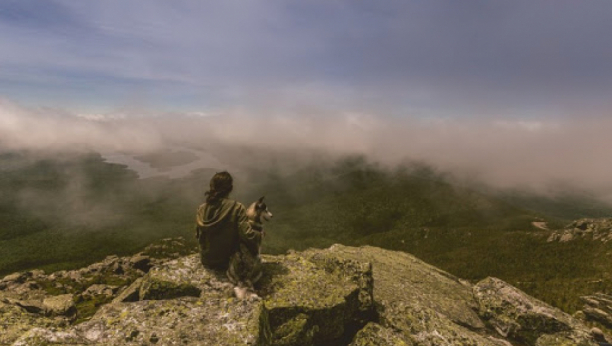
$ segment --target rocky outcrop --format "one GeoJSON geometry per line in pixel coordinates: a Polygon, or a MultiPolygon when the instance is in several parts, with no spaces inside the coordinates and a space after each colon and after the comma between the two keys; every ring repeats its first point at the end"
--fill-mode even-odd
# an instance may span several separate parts
{"type": "Polygon", "coordinates": [[[593,295],[580,297],[584,305],[582,310],[587,320],[594,321],[600,323],[604,326],[608,328],[612,329],[612,296],[601,293],[598,293],[593,295]]]}
{"type": "Polygon", "coordinates": [[[378,306],[377,310],[379,323],[390,330],[398,331],[404,343],[419,345],[504,345],[484,336],[484,325],[475,311],[477,305],[473,298],[471,286],[455,277],[418,259],[412,255],[368,246],[358,248],[335,245],[328,249],[322,250],[309,250],[305,252],[320,261],[332,261],[336,258],[370,262],[372,266],[374,285],[374,299],[378,306]]]}
{"type": "Polygon", "coordinates": [[[561,230],[554,231],[547,240],[549,242],[566,242],[578,239],[585,239],[601,241],[605,243],[612,240],[612,219],[608,218],[596,219],[590,219],[586,218],[574,221],[561,230]]]}
{"type": "Polygon", "coordinates": [[[67,330],[60,334],[47,330],[38,329],[25,334],[15,341],[14,345],[47,345],[76,343],[86,345],[133,345],[154,344],[167,345],[173,343],[187,345],[268,345],[269,335],[266,322],[267,316],[261,302],[246,302],[216,297],[201,299],[189,297],[167,300],[148,300],[129,303],[114,303],[105,305],[92,319],[67,330]]]}
{"type": "MultiPolygon", "coordinates": [[[[196,254],[156,263],[148,272],[127,285],[95,284],[73,295],[77,297],[112,296],[112,301],[107,302],[88,320],[73,325],[68,312],[67,296],[57,296],[58,314],[46,314],[44,306],[45,297],[41,297],[40,311],[35,311],[39,305],[22,301],[20,306],[8,298],[0,301],[2,343],[17,345],[174,345],[350,345],[354,346],[371,345],[435,346],[456,345],[491,346],[525,345],[552,346],[571,345],[596,346],[589,330],[579,321],[527,295],[498,279],[489,278],[473,286],[408,254],[368,246],[359,248],[335,245],[327,249],[315,249],[278,256],[262,255],[265,274],[257,285],[261,297],[238,301],[233,295],[233,287],[223,274],[203,269],[196,254]]],[[[19,274],[9,279],[27,282],[19,274]]]]}
{"type": "Polygon", "coordinates": [[[73,294],[66,294],[62,295],[52,296],[44,298],[42,304],[45,315],[57,316],[61,316],[76,317],[76,307],[73,298],[73,294]]]}
{"type": "Polygon", "coordinates": [[[372,318],[374,307],[372,297],[372,271],[369,263],[344,260],[321,262],[314,259],[312,255],[294,253],[283,256],[264,256],[265,276],[261,279],[262,298],[248,301],[240,301],[233,298],[233,286],[228,283],[223,274],[206,270],[200,265],[198,255],[187,256],[154,267],[149,273],[126,288],[124,292],[138,292],[134,302],[115,301],[104,306],[90,320],[64,331],[60,334],[38,328],[25,334],[15,341],[15,345],[45,343],[55,344],[70,343],[115,345],[151,343],[167,343],[171,340],[179,340],[182,344],[195,345],[292,345],[333,344],[345,338],[372,318]]]}
{"type": "Polygon", "coordinates": [[[7,299],[3,292],[0,292],[0,345],[10,345],[23,334],[35,327],[56,328],[68,327],[70,323],[69,319],[58,317],[49,317],[43,314],[32,312],[16,303],[7,299]]]}
{"type": "Polygon", "coordinates": [[[177,257],[186,247],[183,239],[164,239],[160,243],[149,246],[142,253],[128,257],[109,256],[102,261],[77,270],[59,271],[46,275],[42,269],[15,273],[5,276],[0,282],[0,345],[9,344],[29,330],[39,338],[50,333],[46,328],[64,328],[76,322],[80,322],[89,318],[103,305],[121,296],[129,296],[129,292],[125,292],[127,285],[146,274],[147,266],[160,265],[170,259],[159,256],[170,251],[170,257],[177,257]]]}
{"type": "Polygon", "coordinates": [[[389,328],[386,328],[374,322],[370,322],[356,334],[353,340],[349,346],[387,346],[391,345],[396,346],[412,346],[412,343],[400,334],[389,328]]]}
{"type": "Polygon", "coordinates": [[[546,304],[528,295],[516,288],[496,278],[488,278],[473,286],[474,296],[478,303],[478,312],[485,322],[501,336],[530,345],[595,345],[590,330],[579,321],[567,314],[546,304]]]}

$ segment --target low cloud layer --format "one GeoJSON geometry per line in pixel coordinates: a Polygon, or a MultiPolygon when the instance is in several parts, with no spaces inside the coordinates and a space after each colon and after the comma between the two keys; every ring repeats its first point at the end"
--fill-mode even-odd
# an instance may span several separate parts
{"type": "Polygon", "coordinates": [[[409,119],[395,119],[378,115],[350,113],[334,113],[275,115],[254,114],[238,109],[218,111],[213,114],[152,114],[144,112],[84,116],[54,109],[29,109],[5,100],[0,103],[0,147],[4,150],[60,151],[65,150],[93,150],[105,153],[124,152],[139,154],[180,146],[221,154],[220,147],[246,147],[259,152],[294,153],[298,156],[314,152],[324,153],[333,157],[350,154],[364,154],[371,160],[390,167],[412,161],[424,162],[442,171],[500,188],[528,188],[545,191],[552,186],[567,186],[596,193],[606,200],[612,192],[612,163],[609,159],[609,150],[612,146],[612,120],[601,118],[530,121],[480,119],[460,120],[415,118],[409,119]]]}

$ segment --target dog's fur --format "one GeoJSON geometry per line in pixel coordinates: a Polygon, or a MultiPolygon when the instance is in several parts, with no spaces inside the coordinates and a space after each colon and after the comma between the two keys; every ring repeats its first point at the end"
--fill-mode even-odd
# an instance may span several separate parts
{"type": "Polygon", "coordinates": [[[269,210],[266,205],[263,201],[264,197],[261,197],[258,201],[254,202],[247,208],[246,213],[249,223],[253,229],[261,230],[263,236],[265,234],[263,230],[263,223],[268,221],[274,216],[269,210]]]}
{"type": "MultiPolygon", "coordinates": [[[[261,232],[262,236],[262,240],[265,235],[263,223],[268,221],[274,216],[269,210],[267,206],[263,201],[264,197],[261,197],[260,199],[253,203],[247,208],[246,213],[249,224],[253,229],[261,232]]],[[[251,298],[256,298],[257,294],[253,292],[253,284],[259,280],[261,275],[260,275],[251,282],[244,283],[235,287],[234,290],[236,297],[240,299],[251,298]]],[[[261,244],[260,242],[257,252],[256,257],[259,257],[261,250],[261,244]]]]}

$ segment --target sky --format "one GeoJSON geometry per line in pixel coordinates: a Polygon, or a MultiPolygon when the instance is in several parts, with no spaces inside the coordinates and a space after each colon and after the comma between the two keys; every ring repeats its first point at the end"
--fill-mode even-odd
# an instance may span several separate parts
{"type": "Polygon", "coordinates": [[[83,112],[108,112],[118,109],[144,108],[169,111],[198,112],[240,107],[266,112],[327,111],[357,111],[397,117],[489,117],[534,118],[606,114],[612,89],[612,2],[605,0],[575,1],[562,0],[494,1],[361,1],[337,0],[287,1],[273,0],[183,1],[139,0],[77,1],[47,0],[5,0],[0,3],[0,96],[25,105],[58,107],[83,112]]]}
{"type": "Polygon", "coordinates": [[[299,1],[261,0],[186,1],[134,0],[74,1],[54,0],[0,0],[0,149],[59,150],[83,147],[102,152],[149,152],[179,145],[208,149],[212,143],[298,151],[304,149],[339,154],[366,154],[370,160],[392,166],[411,159],[501,188],[525,187],[545,192],[548,186],[569,186],[587,190],[612,202],[612,161],[608,160],[612,141],[612,0],[522,0],[503,1],[457,0],[400,1],[320,0],[299,1]]]}

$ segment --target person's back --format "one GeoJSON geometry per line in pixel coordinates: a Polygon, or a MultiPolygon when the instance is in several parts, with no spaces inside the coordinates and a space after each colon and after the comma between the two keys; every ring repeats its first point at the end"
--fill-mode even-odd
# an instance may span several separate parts
{"type": "Polygon", "coordinates": [[[198,238],[200,245],[201,260],[203,265],[210,268],[219,269],[227,269],[230,256],[237,251],[239,239],[237,226],[238,212],[240,206],[238,202],[225,198],[209,203],[204,203],[198,208],[197,215],[197,224],[198,238]]]}
{"type": "Polygon", "coordinates": [[[240,203],[227,198],[233,189],[233,180],[229,172],[219,172],[214,175],[210,182],[210,190],[206,192],[206,203],[199,206],[196,216],[196,236],[199,240],[202,265],[212,269],[221,270],[228,269],[230,258],[237,258],[236,254],[240,254],[240,243],[249,248],[258,248],[262,237],[260,232],[251,228],[248,221],[245,207],[240,203]]]}

